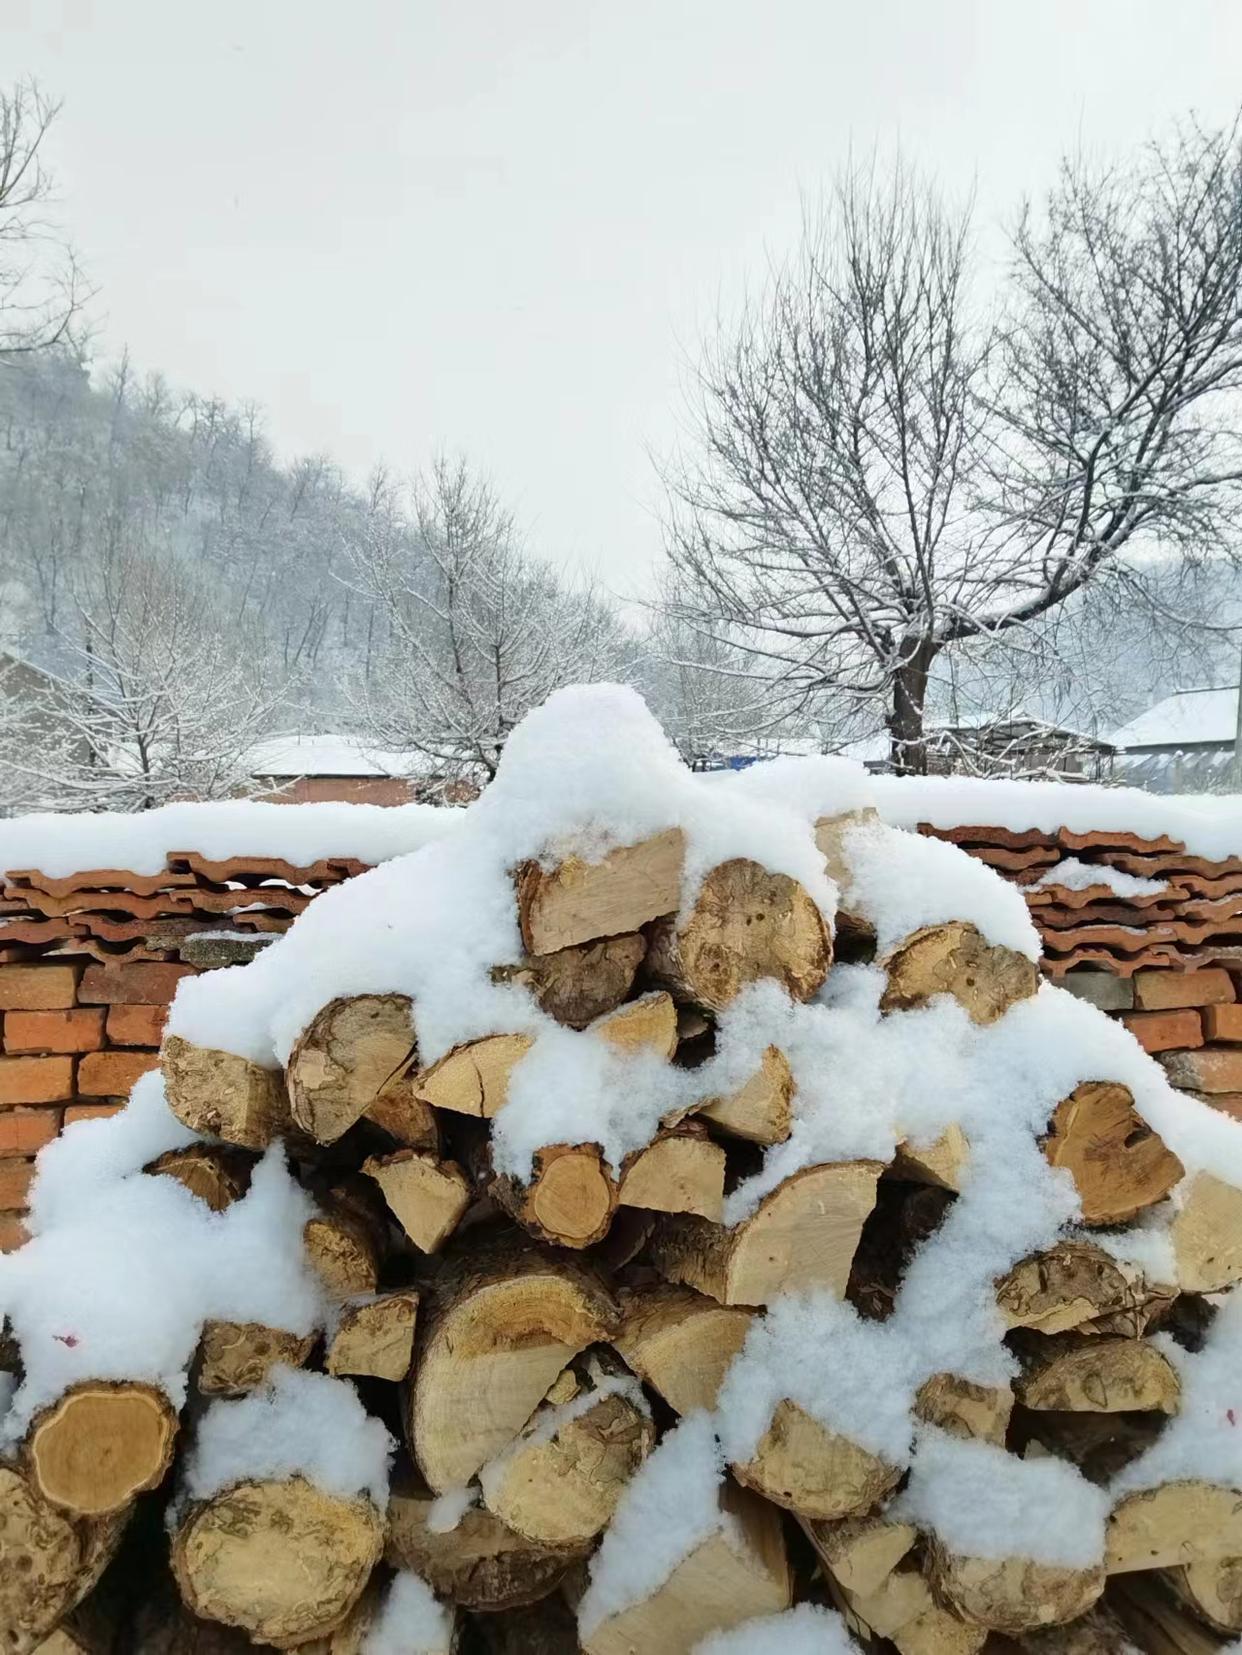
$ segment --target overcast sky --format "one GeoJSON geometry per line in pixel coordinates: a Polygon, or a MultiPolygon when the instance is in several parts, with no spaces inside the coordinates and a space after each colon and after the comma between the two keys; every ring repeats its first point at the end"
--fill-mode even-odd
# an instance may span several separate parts
{"type": "Polygon", "coordinates": [[[34,73],[66,104],[53,144],[66,221],[99,292],[100,344],[195,390],[262,402],[279,451],[325,450],[358,478],[378,459],[412,470],[439,448],[463,449],[491,471],[540,550],[625,592],[640,588],[659,558],[658,491],[648,454],[671,443],[684,362],[716,312],[796,240],[801,202],[854,151],[898,146],[957,190],[976,184],[982,216],[1006,215],[1023,191],[1042,188],[1066,145],[1122,150],[1191,106],[1212,122],[1229,119],[1242,96],[1242,5],[1230,0],[506,0],[0,0],[0,78],[34,73]]]}

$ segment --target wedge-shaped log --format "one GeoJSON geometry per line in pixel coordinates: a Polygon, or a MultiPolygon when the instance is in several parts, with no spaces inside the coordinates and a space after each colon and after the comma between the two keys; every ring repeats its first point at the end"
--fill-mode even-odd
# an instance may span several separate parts
{"type": "Polygon", "coordinates": [[[958,921],[922,928],[903,940],[884,960],[888,981],[880,1002],[883,1012],[914,1009],[940,994],[952,994],[974,1022],[985,1025],[997,1021],[1012,1005],[1035,994],[1039,982],[1038,967],[1027,956],[1002,946],[989,944],[973,924],[958,921]]]}
{"type": "Polygon", "coordinates": [[[469,1178],[457,1164],[411,1149],[401,1149],[391,1155],[367,1159],[362,1169],[379,1187],[389,1208],[411,1241],[426,1254],[436,1253],[456,1228],[471,1201],[473,1192],[469,1178]]]}
{"type": "Polygon", "coordinates": [[[1080,1336],[1071,1333],[1050,1338],[1033,1335],[1018,1345],[1025,1371],[1016,1382],[1017,1397],[1026,1408],[1043,1411],[1082,1411],[1102,1413],[1153,1411],[1168,1414],[1177,1413],[1182,1388],[1176,1370],[1159,1348],[1142,1339],[1080,1336]]]}
{"type": "Polygon", "coordinates": [[[715,1407],[717,1394],[729,1366],[743,1345],[754,1314],[745,1307],[726,1307],[710,1297],[673,1283],[654,1283],[621,1295],[622,1319],[613,1342],[629,1367],[657,1392],[678,1414],[715,1407]]]}
{"type": "Polygon", "coordinates": [[[364,1209],[352,1200],[330,1192],[321,1199],[320,1211],[303,1226],[303,1241],[307,1256],[329,1294],[334,1298],[343,1299],[375,1293],[384,1238],[364,1209]]]}
{"type": "Polygon", "coordinates": [[[648,1410],[629,1394],[601,1388],[602,1373],[583,1373],[577,1394],[560,1402],[547,1402],[535,1411],[520,1434],[500,1456],[483,1468],[480,1481],[486,1506],[510,1528],[541,1545],[585,1549],[610,1522],[624,1488],[655,1444],[655,1429],[648,1410]]]}
{"type": "Polygon", "coordinates": [[[410,997],[387,993],[333,999],[319,1011],[294,1043],[285,1072],[291,1115],[296,1125],[320,1143],[334,1143],[415,1060],[416,1050],[410,997]]]}
{"type": "Polygon", "coordinates": [[[484,1507],[467,1510],[455,1527],[445,1530],[429,1527],[434,1502],[428,1492],[416,1488],[407,1480],[398,1483],[390,1497],[386,1557],[391,1565],[417,1573],[439,1597],[463,1608],[492,1615],[534,1604],[556,1589],[582,1554],[571,1549],[543,1547],[515,1533],[484,1507]]]}
{"type": "Polygon", "coordinates": [[[648,1250],[661,1274],[710,1295],[722,1304],[767,1305],[780,1294],[823,1287],[843,1297],[863,1224],[874,1205],[877,1181],[882,1168],[879,1162],[859,1161],[810,1167],[792,1176],[765,1198],[751,1217],[729,1229],[692,1216],[669,1217],[658,1223],[648,1250]]]}
{"type": "Polygon", "coordinates": [[[617,1198],[620,1205],[667,1213],[689,1213],[718,1222],[723,1207],[726,1158],[724,1149],[710,1138],[705,1128],[692,1120],[660,1133],[650,1145],[627,1158],[620,1179],[617,1198]]]}
{"type": "Polygon", "coordinates": [[[930,1144],[901,1143],[898,1147],[890,1170],[893,1176],[912,1182],[921,1183],[952,1192],[960,1192],[968,1172],[970,1155],[969,1144],[962,1129],[954,1123],[930,1144]]]}
{"type": "Polygon", "coordinates": [[[1081,1201],[1083,1223],[1089,1226],[1122,1224],[1167,1196],[1184,1175],[1184,1166],[1136,1111],[1131,1091],[1118,1083],[1096,1081],[1083,1083],[1056,1107],[1043,1148],[1050,1165],[1070,1171],[1081,1201]]]}
{"type": "Polygon", "coordinates": [[[1242,1190],[1209,1173],[1199,1171],[1179,1193],[1180,1207],[1169,1227],[1178,1271],[1178,1285],[1186,1292],[1210,1292],[1220,1290],[1242,1279],[1242,1190]]]}
{"type": "Polygon", "coordinates": [[[139,1494],[159,1485],[170,1463],[179,1419],[168,1397],[154,1386],[136,1382],[83,1381],[66,1390],[57,1401],[35,1415],[25,1439],[24,1454],[34,1486],[42,1497],[76,1517],[103,1517],[124,1508],[139,1494]]]}
{"type": "Polygon", "coordinates": [[[963,1557],[934,1542],[929,1549],[928,1571],[937,1597],[967,1621],[996,1632],[1014,1634],[1032,1629],[1067,1623],[1086,1613],[1100,1597],[1105,1583],[1104,1567],[1082,1568],[1044,1564],[1017,1556],[1002,1559],[963,1557]]]}
{"type": "Polygon", "coordinates": [[[1138,1338],[1151,1320],[1172,1299],[1174,1290],[1149,1282],[1136,1266],[1120,1261],[1090,1243],[1066,1241],[1023,1259],[997,1282],[997,1302],[1009,1328],[1030,1328],[1049,1335],[1091,1325],[1094,1332],[1112,1331],[1138,1338]]]}
{"type": "Polygon", "coordinates": [[[384,1132],[402,1146],[438,1155],[441,1147],[440,1125],[434,1109],[417,1094],[414,1076],[407,1072],[391,1083],[368,1105],[363,1118],[384,1132]]]}
{"type": "Polygon", "coordinates": [[[514,1440],[558,1375],[578,1352],[609,1337],[618,1321],[617,1305],[595,1276],[579,1266],[537,1250],[498,1252],[495,1257],[443,1284],[415,1370],[407,1401],[407,1436],[429,1488],[438,1493],[464,1485],[514,1440]]]}
{"type": "Polygon", "coordinates": [[[914,1525],[890,1519],[881,1515],[828,1522],[804,1518],[800,1523],[821,1562],[839,1586],[850,1593],[864,1595],[876,1592],[913,1548],[918,1537],[914,1525]]]}
{"type": "Polygon", "coordinates": [[[526,987],[546,1014],[567,1027],[581,1029],[621,1004],[629,993],[646,950],[645,937],[635,932],[571,946],[550,953],[530,955],[517,964],[493,968],[492,981],[516,983],[526,987]]]}
{"type": "Polygon", "coordinates": [[[730,1135],[765,1146],[785,1141],[789,1136],[792,1125],[793,1076],[787,1059],[777,1046],[768,1046],[753,1076],[737,1091],[729,1095],[711,1098],[696,1111],[699,1115],[730,1135]]]}
{"type": "Polygon", "coordinates": [[[587,1655],[684,1655],[710,1634],[789,1607],[791,1582],[779,1517],[773,1507],[727,1484],[720,1499],[730,1521],[680,1561],[651,1597],[602,1621],[582,1637],[582,1648],[587,1655]]]}
{"type": "Polygon", "coordinates": [[[265,1382],[272,1367],[278,1364],[299,1367],[308,1362],[317,1342],[317,1334],[304,1336],[257,1323],[213,1320],[204,1324],[198,1353],[197,1390],[204,1395],[234,1397],[246,1394],[265,1382]]]}
{"type": "Polygon", "coordinates": [[[406,1378],[411,1367],[416,1320],[420,1294],[410,1288],[343,1305],[336,1327],[328,1341],[325,1356],[325,1370],[333,1376],[365,1376],[397,1382],[406,1378]]]}
{"type": "Polygon", "coordinates": [[[1177,1599],[1187,1605],[1199,1619],[1223,1634],[1235,1635],[1242,1631],[1242,1555],[1233,1557],[1205,1559],[1163,1572],[1161,1579],[1177,1599]]]}
{"type": "Polygon", "coordinates": [[[1010,1386],[991,1386],[979,1384],[949,1372],[939,1372],[923,1383],[916,1396],[915,1413],[919,1419],[958,1437],[987,1441],[1004,1448],[1014,1399],[1010,1386]]]}
{"type": "Polygon", "coordinates": [[[504,1176],[492,1180],[487,1190],[497,1204],[540,1240],[579,1250],[600,1241],[607,1233],[617,1204],[617,1189],[597,1144],[556,1144],[535,1152],[530,1181],[524,1185],[504,1176]]]}
{"type": "Polygon", "coordinates": [[[299,1476],[287,1480],[242,1482],[188,1508],[175,1527],[171,1555],[173,1572],[184,1601],[193,1614],[239,1628],[258,1642],[289,1648],[329,1633],[344,1620],[362,1593],[383,1549],[384,1519],[368,1499],[331,1496],[299,1476]]]}
{"type": "Polygon", "coordinates": [[[1181,1480],[1126,1494],[1114,1506],[1107,1525],[1107,1566],[1109,1573],[1176,1567],[1203,1561],[1242,1556],[1242,1490],[1195,1480],[1181,1480]]]}
{"type": "Polygon", "coordinates": [[[265,1068],[232,1053],[195,1045],[176,1035],[167,1035],[161,1049],[161,1064],[168,1104],[174,1115],[194,1132],[259,1152],[289,1130],[290,1115],[281,1071],[265,1068]]]}
{"type": "Polygon", "coordinates": [[[524,947],[528,953],[542,955],[598,939],[633,933],[660,916],[674,912],[679,905],[685,840],[679,829],[672,829],[633,845],[619,847],[597,862],[587,862],[574,855],[547,869],[536,861],[523,864],[515,872],[518,917],[524,947]]]}
{"type": "Polygon", "coordinates": [[[116,1548],[129,1512],[125,1510],[99,1519],[76,1519],[41,1496],[31,1477],[18,1464],[0,1463],[0,1638],[3,1648],[14,1655],[32,1655],[63,1618],[91,1591],[116,1548]]]}
{"type": "Polygon", "coordinates": [[[805,1517],[830,1520],[866,1513],[896,1486],[903,1472],[839,1433],[827,1429],[795,1403],[785,1399],[779,1403],[751,1461],[731,1467],[739,1480],[774,1503],[805,1517]]]}
{"type": "Polygon", "coordinates": [[[243,1195],[248,1187],[252,1158],[244,1152],[224,1146],[196,1143],[185,1148],[166,1152],[147,1165],[144,1170],[150,1175],[173,1177],[215,1212],[221,1212],[243,1195]]]}
{"type": "Polygon", "coordinates": [[[647,966],[653,977],[665,983],[676,997],[715,1012],[725,1009],[747,984],[766,977],[777,980],[795,1000],[810,1000],[822,985],[831,962],[831,937],[821,912],[806,890],[787,875],[770,873],[752,860],[737,859],[720,864],[706,875],[689,915],[671,915],[651,927],[647,966]]]}
{"type": "Polygon", "coordinates": [[[903,1560],[874,1586],[866,1590],[845,1588],[833,1579],[834,1595],[849,1627],[870,1644],[875,1637],[889,1640],[901,1655],[977,1655],[988,1638],[987,1630],[966,1622],[936,1600],[924,1576],[912,1560],[903,1560]]]}

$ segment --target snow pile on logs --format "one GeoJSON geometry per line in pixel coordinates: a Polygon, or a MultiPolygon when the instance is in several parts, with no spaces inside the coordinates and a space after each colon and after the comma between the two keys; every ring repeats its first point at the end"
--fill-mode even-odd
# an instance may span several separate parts
{"type": "Polygon", "coordinates": [[[730,776],[689,775],[630,691],[562,691],[514,732],[496,782],[450,834],[325,894],[252,965],[185,980],[171,1012],[162,1063],[118,1117],[78,1125],[40,1157],[26,1248],[1,1260],[0,1650],[57,1654],[275,1646],[335,1655],[434,1655],[450,1650],[729,1655],[893,1647],[902,1655],[1213,1649],[1242,1628],[1242,1297],[1242,1127],[1177,1092],[1120,1026],[1038,978],[1036,938],[1021,895],[953,846],[880,824],[852,766],[788,761],[730,776]]]}

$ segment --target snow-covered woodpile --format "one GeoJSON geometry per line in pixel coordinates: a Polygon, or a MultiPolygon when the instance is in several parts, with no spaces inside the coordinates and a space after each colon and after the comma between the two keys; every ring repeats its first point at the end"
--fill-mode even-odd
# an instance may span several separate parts
{"type": "Polygon", "coordinates": [[[171,1009],[161,1063],[113,1118],[78,1124],[40,1156],[25,1248],[0,1260],[1,1365],[12,1373],[0,1419],[0,1647],[21,1654],[274,1647],[337,1655],[416,1655],[451,1650],[646,1655],[838,1652],[1215,1650],[1242,1629],[1242,1237],[1242,1126],[1172,1086],[1122,1026],[1039,977],[1038,940],[1020,892],[954,846],[881,823],[856,771],[813,761],[692,777],[629,691],[563,691],[514,732],[496,782],[449,834],[325,893],[249,965],[184,979],[171,1009]]]}

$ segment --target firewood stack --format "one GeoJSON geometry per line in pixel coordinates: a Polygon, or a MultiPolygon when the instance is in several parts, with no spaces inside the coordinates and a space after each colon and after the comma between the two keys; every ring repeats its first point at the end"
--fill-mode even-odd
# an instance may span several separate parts
{"type": "MultiPolygon", "coordinates": [[[[749,851],[703,862],[735,786],[668,780],[702,790],[714,834],[693,814],[604,850],[579,817],[502,866],[513,940],[491,959],[479,1032],[446,1040],[445,1006],[458,961],[437,913],[456,874],[484,866],[469,832],[336,892],[252,965],[199,980],[165,1040],[162,1074],[176,1142],[119,1180],[175,1180],[204,1212],[205,1236],[243,1213],[274,1153],[314,1202],[300,1234],[324,1307],[315,1327],[205,1317],[188,1375],[94,1373],[67,1311],[54,1325],[56,1387],[16,1298],[0,1363],[14,1372],[21,1429],[0,1469],[0,1649],[27,1655],[280,1649],[680,1655],[754,1621],[749,1651],[782,1648],[782,1614],[805,1603],[857,1647],[906,1655],[1216,1650],[1242,1629],[1242,1463],[1219,1400],[1242,1258],[1241,1128],[1179,1097],[1121,1029],[1039,979],[1035,952],[988,905],[1002,882],[973,867],[974,911],[929,918],[965,855],[848,812],[807,815],[803,879],[749,851]],[[322,1464],[338,1437],[326,1426],[303,1463],[284,1441],[326,1397],[341,1431],[400,1438],[389,1494],[322,1464]],[[254,1027],[285,1026],[265,1063],[253,1038],[210,1044],[212,1007],[254,1027]],[[654,1097],[669,1103],[637,1144],[633,1124],[654,1097]],[[582,1131],[539,1138],[538,1123],[575,1120],[582,1131]],[[370,957],[344,940],[367,923],[370,957]],[[1197,1152],[1224,1145],[1216,1172],[1197,1152]]],[[[505,801],[536,798],[547,777],[514,757],[477,835],[495,835],[505,801]]],[[[119,1146],[124,1116],[69,1133],[119,1146]]],[[[59,1232],[35,1201],[34,1262],[59,1232]]],[[[470,921],[463,955],[487,932],[470,921]]]]}

